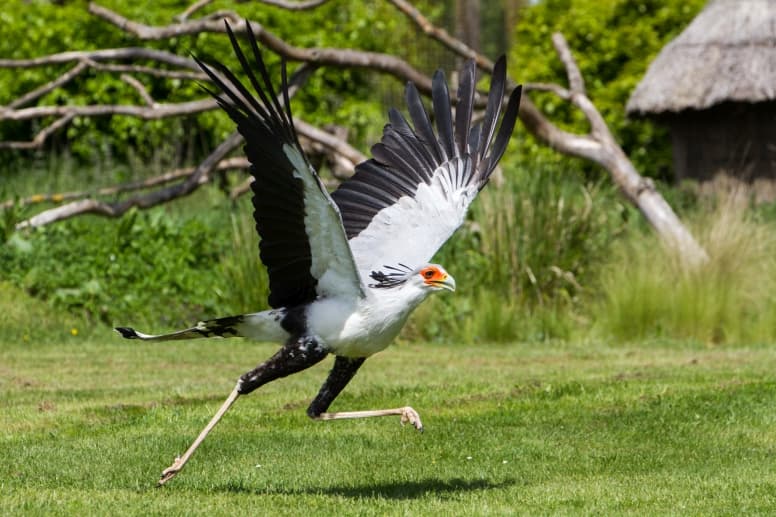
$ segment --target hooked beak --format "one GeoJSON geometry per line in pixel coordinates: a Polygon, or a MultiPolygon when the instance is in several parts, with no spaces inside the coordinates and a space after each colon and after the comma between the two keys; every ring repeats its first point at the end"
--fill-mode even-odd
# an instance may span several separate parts
{"type": "Polygon", "coordinates": [[[455,280],[452,276],[448,274],[443,280],[439,281],[434,281],[433,284],[436,287],[447,289],[451,291],[456,291],[456,284],[455,280]]]}

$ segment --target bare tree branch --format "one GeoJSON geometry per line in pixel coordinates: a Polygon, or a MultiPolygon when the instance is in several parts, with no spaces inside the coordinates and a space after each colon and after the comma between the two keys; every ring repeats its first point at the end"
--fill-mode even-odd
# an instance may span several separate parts
{"type": "Polygon", "coordinates": [[[299,134],[311,140],[319,143],[326,148],[340,155],[349,160],[352,164],[357,164],[367,160],[366,156],[343,140],[332,134],[317,128],[295,117],[294,120],[294,126],[299,134]]]}
{"type": "Polygon", "coordinates": [[[42,147],[45,142],[50,136],[69,123],[76,116],[72,114],[65,114],[49,125],[39,131],[31,141],[8,141],[0,142],[0,149],[15,149],[19,150],[26,149],[36,149],[42,147]]]}
{"type": "Polygon", "coordinates": [[[128,47],[124,48],[103,49],[88,51],[70,51],[29,59],[0,59],[0,68],[32,68],[66,63],[76,61],[90,60],[96,62],[122,60],[145,60],[156,61],[180,68],[186,68],[200,73],[199,68],[193,60],[165,51],[140,47],[128,47]]]}
{"type": "MultiPolygon", "coordinates": [[[[140,180],[103,188],[91,191],[79,191],[45,194],[37,194],[18,200],[6,200],[0,204],[0,210],[9,208],[13,206],[26,206],[44,203],[59,203],[81,199],[93,196],[108,196],[152,188],[157,186],[164,185],[189,176],[195,172],[196,167],[178,168],[160,175],[140,180]]],[[[238,169],[247,169],[250,165],[247,159],[243,157],[231,157],[220,161],[213,171],[222,172],[238,169]]]]}
{"type": "MultiPolygon", "coordinates": [[[[417,70],[404,60],[389,54],[341,48],[302,48],[291,45],[268,31],[259,23],[252,21],[251,25],[257,40],[273,51],[289,60],[304,62],[320,66],[325,65],[356,68],[367,68],[389,73],[405,81],[411,81],[424,92],[431,92],[431,79],[417,70]]],[[[92,2],[88,5],[90,12],[143,40],[156,40],[204,32],[225,33],[226,30],[222,20],[203,19],[160,27],[154,27],[132,21],[111,10],[92,2]]],[[[246,22],[235,13],[225,11],[221,17],[228,19],[234,33],[244,33],[247,29],[246,22]]]]}
{"type": "Polygon", "coordinates": [[[179,15],[174,18],[181,22],[185,21],[192,15],[197,11],[212,3],[212,0],[198,0],[192,4],[187,8],[179,15]]]}
{"type": "Polygon", "coordinates": [[[230,200],[236,200],[236,199],[250,191],[252,183],[255,181],[255,178],[251,176],[252,177],[247,178],[241,183],[237,186],[230,190],[229,196],[230,200]]]}
{"type": "Polygon", "coordinates": [[[223,142],[182,182],[142,195],[132,197],[125,200],[109,203],[92,198],[79,200],[41,212],[34,216],[17,224],[16,229],[21,229],[42,226],[78,215],[90,213],[111,217],[118,217],[133,207],[147,209],[190,194],[203,184],[209,181],[210,174],[217,166],[220,161],[242,143],[242,137],[235,131],[223,142]]]}
{"type": "Polygon", "coordinates": [[[552,34],[552,41],[558,55],[566,70],[569,87],[573,93],[586,94],[584,81],[580,71],[564,37],[559,33],[552,34]]]}
{"type": "Polygon", "coordinates": [[[207,98],[199,100],[177,103],[158,103],[153,106],[115,105],[54,106],[44,106],[25,108],[17,110],[0,110],[0,120],[23,120],[34,119],[52,116],[62,117],[67,116],[82,116],[89,117],[109,115],[127,115],[146,120],[154,120],[171,117],[194,114],[215,109],[217,105],[214,99],[207,98]]]}
{"type": "Polygon", "coordinates": [[[450,35],[447,31],[436,26],[424,16],[411,4],[405,0],[388,0],[397,8],[414,22],[422,31],[433,39],[441,43],[458,55],[468,59],[474,59],[479,68],[485,70],[492,71],[493,67],[493,62],[469,47],[463,42],[450,35]]]}
{"type": "Polygon", "coordinates": [[[13,109],[21,107],[34,101],[52,91],[66,84],[79,75],[90,65],[85,61],[80,61],[78,64],[54,80],[39,87],[23,95],[10,103],[7,107],[13,109]]]}
{"type": "Polygon", "coordinates": [[[569,101],[571,98],[571,92],[567,89],[553,83],[523,83],[523,92],[537,91],[551,92],[563,100],[569,101]]]}
{"type": "Polygon", "coordinates": [[[287,10],[296,11],[307,10],[312,9],[324,4],[328,0],[305,0],[301,1],[275,0],[258,0],[262,3],[273,6],[282,8],[287,10]]]}
{"type": "Polygon", "coordinates": [[[121,74],[120,79],[125,82],[135,89],[146,104],[149,108],[154,108],[158,105],[151,96],[145,87],[140,81],[133,77],[127,74],[121,74]]]}
{"type": "Polygon", "coordinates": [[[94,62],[87,59],[86,62],[92,68],[99,71],[140,74],[149,75],[156,77],[175,79],[202,81],[208,81],[209,79],[207,75],[201,72],[188,71],[184,70],[174,70],[158,69],[145,66],[135,65],[126,65],[94,62]]]}

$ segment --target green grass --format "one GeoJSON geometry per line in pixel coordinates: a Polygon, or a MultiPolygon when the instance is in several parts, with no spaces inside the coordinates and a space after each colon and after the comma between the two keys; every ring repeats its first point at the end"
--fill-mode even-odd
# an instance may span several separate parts
{"type": "Polygon", "coordinates": [[[313,514],[317,515],[692,514],[770,514],[776,503],[776,416],[774,412],[776,353],[769,346],[707,347],[657,341],[623,347],[597,342],[486,346],[399,344],[369,360],[331,409],[342,410],[412,405],[423,417],[426,433],[400,427],[396,418],[321,423],[308,420],[303,412],[325,376],[331,362],[271,384],[238,401],[180,475],[161,490],[153,487],[160,472],[186,447],[228,393],[238,375],[272,353],[275,346],[237,340],[186,342],[162,346],[122,341],[109,335],[49,345],[3,339],[0,343],[0,456],[0,514],[151,515],[313,514]]]}

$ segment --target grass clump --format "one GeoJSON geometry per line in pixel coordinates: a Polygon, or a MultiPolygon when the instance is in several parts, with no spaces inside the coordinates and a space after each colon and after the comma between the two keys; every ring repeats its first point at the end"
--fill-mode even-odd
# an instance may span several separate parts
{"type": "Polygon", "coordinates": [[[728,195],[697,213],[693,231],[709,255],[709,261],[696,267],[685,264],[675,252],[662,245],[656,236],[637,234],[620,244],[600,273],[600,300],[593,304],[594,317],[599,331],[621,340],[635,340],[651,337],[666,337],[696,340],[707,344],[776,340],[776,300],[773,295],[776,276],[776,239],[769,224],[753,217],[741,196],[728,195]]]}

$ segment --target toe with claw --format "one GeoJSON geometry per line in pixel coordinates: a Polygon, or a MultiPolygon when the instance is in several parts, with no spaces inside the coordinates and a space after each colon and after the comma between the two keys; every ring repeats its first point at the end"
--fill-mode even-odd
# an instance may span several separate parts
{"type": "Polygon", "coordinates": [[[401,425],[408,423],[415,427],[418,431],[423,432],[423,426],[419,414],[411,407],[403,407],[401,414],[401,425]]]}
{"type": "Polygon", "coordinates": [[[176,457],[174,463],[169,467],[163,471],[158,482],[157,481],[157,486],[161,486],[174,477],[178,474],[183,467],[184,463],[180,457],[176,457]]]}

